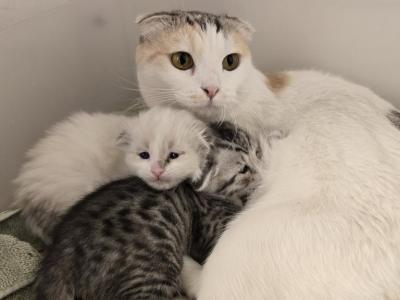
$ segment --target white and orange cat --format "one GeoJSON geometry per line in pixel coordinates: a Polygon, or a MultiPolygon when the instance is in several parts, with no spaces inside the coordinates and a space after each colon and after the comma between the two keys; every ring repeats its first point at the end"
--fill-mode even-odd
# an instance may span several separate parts
{"type": "Polygon", "coordinates": [[[201,271],[193,291],[198,300],[287,300],[301,299],[306,300],[336,299],[345,300],[400,300],[400,113],[389,103],[366,88],[327,74],[311,71],[294,71],[266,77],[253,66],[249,46],[252,30],[251,26],[235,17],[197,12],[172,11],[155,13],[138,19],[141,37],[137,50],[138,77],[143,96],[148,105],[169,105],[182,107],[194,112],[207,120],[229,120],[253,132],[265,133],[278,128],[286,133],[286,138],[278,141],[269,155],[270,163],[264,178],[264,186],[250,202],[246,210],[233,221],[223,235],[201,271]]]}

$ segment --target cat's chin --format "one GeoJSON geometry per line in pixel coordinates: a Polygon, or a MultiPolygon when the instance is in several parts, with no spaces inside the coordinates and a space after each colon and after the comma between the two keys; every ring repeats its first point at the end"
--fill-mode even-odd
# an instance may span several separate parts
{"type": "Polygon", "coordinates": [[[220,121],[221,120],[221,116],[223,116],[221,108],[217,106],[213,105],[212,106],[194,107],[190,107],[186,108],[188,109],[198,117],[208,122],[220,121]]]}
{"type": "Polygon", "coordinates": [[[171,189],[178,185],[178,183],[173,182],[175,181],[170,181],[154,180],[156,181],[151,181],[147,182],[148,185],[154,189],[159,190],[166,190],[171,189]]]}
{"type": "MultiPolygon", "coordinates": [[[[193,113],[202,119],[209,121],[220,121],[221,116],[224,108],[215,101],[212,102],[206,101],[199,103],[188,103],[184,100],[180,100],[173,103],[169,103],[167,106],[170,107],[187,110],[193,113]]],[[[156,104],[146,100],[146,104],[151,107],[158,105],[166,106],[165,104],[156,104]]]]}

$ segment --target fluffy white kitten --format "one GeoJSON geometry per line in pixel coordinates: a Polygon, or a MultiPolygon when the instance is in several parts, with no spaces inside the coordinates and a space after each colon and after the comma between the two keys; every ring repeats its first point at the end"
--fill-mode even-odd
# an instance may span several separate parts
{"type": "Polygon", "coordinates": [[[34,233],[48,242],[50,232],[63,213],[85,195],[95,190],[98,186],[116,179],[130,175],[137,175],[153,187],[159,189],[171,188],[184,178],[191,177],[195,179],[199,176],[203,156],[207,155],[209,146],[204,135],[207,128],[205,124],[185,111],[168,108],[153,108],[132,118],[111,114],[96,114],[78,113],[54,126],[43,139],[28,152],[28,159],[16,180],[17,188],[16,206],[21,208],[28,225],[34,233]]]}
{"type": "Polygon", "coordinates": [[[50,231],[59,215],[64,212],[83,196],[94,190],[99,186],[107,182],[127,175],[127,170],[123,165],[121,151],[117,146],[117,138],[122,131],[124,124],[131,119],[125,116],[98,113],[92,114],[79,112],[52,127],[47,133],[27,154],[27,160],[15,182],[17,186],[15,206],[21,208],[28,224],[33,233],[46,240],[50,231]]]}
{"type": "Polygon", "coordinates": [[[193,182],[200,178],[202,171],[203,165],[206,161],[206,157],[210,149],[210,139],[207,135],[207,125],[195,117],[187,111],[168,108],[154,107],[148,111],[140,113],[136,118],[126,124],[126,127],[123,133],[119,138],[119,145],[125,152],[125,163],[131,173],[141,178],[152,187],[159,190],[169,189],[176,186],[185,179],[190,178],[193,182]]]}
{"type": "Polygon", "coordinates": [[[250,202],[246,210],[229,225],[201,272],[197,300],[221,300],[296,299],[313,300],[330,299],[353,300],[400,300],[400,132],[400,113],[390,104],[366,88],[329,75],[310,71],[288,72],[265,77],[253,66],[247,44],[251,30],[247,24],[234,17],[220,16],[196,12],[160,12],[140,19],[141,41],[137,49],[138,75],[144,98],[149,105],[175,105],[187,108],[210,120],[228,119],[247,129],[264,132],[279,127],[289,135],[277,143],[271,153],[271,163],[264,177],[264,186],[250,202]]]}

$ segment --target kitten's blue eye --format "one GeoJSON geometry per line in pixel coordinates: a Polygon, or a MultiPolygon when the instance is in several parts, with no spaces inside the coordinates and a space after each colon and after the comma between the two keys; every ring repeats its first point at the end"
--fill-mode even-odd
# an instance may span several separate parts
{"type": "Polygon", "coordinates": [[[171,152],[169,155],[170,160],[171,159],[175,159],[179,157],[179,154],[175,152],[171,152]]]}
{"type": "Polygon", "coordinates": [[[150,154],[147,152],[141,152],[140,154],[139,152],[139,157],[143,159],[149,159],[150,158],[150,154]]]}

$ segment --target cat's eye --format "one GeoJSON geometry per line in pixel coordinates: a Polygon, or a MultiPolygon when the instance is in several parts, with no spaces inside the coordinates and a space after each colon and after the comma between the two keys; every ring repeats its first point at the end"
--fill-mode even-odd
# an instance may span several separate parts
{"type": "Polygon", "coordinates": [[[240,174],[244,174],[250,171],[250,169],[246,164],[239,172],[240,174]]]}
{"type": "Polygon", "coordinates": [[[222,64],[224,70],[231,71],[235,69],[239,66],[240,61],[240,57],[239,54],[235,53],[234,53],[227,55],[223,60],[222,64]]]}
{"type": "Polygon", "coordinates": [[[176,52],[171,55],[171,61],[172,65],[178,69],[183,70],[187,70],[192,68],[194,64],[194,63],[193,59],[189,53],[180,51],[181,52],[176,52]]]}
{"type": "Polygon", "coordinates": [[[139,157],[143,159],[149,159],[150,158],[150,154],[147,152],[141,152],[140,154],[139,152],[139,157]]]}
{"type": "Polygon", "coordinates": [[[177,159],[179,156],[179,154],[175,152],[171,152],[170,154],[169,152],[169,158],[172,159],[177,159]]]}

